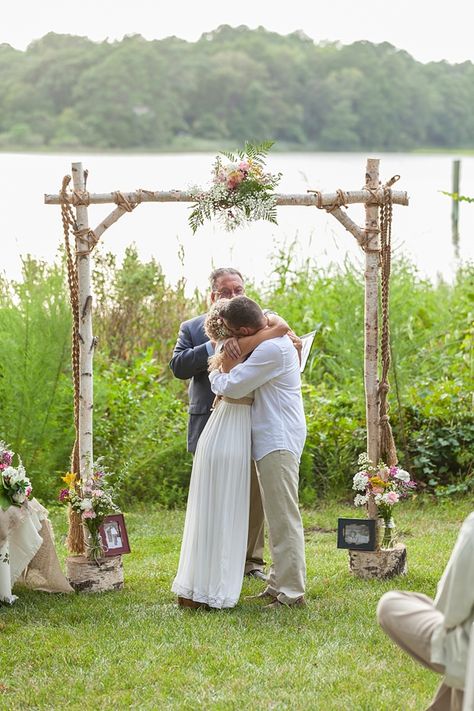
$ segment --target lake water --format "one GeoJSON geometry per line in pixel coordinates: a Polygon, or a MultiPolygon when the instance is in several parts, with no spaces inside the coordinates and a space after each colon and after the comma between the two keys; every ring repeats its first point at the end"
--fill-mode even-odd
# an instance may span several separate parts
{"type": "MultiPolygon", "coordinates": [[[[323,211],[307,207],[278,207],[278,226],[263,222],[254,223],[234,233],[224,233],[218,225],[207,224],[193,236],[187,222],[188,204],[151,204],[140,205],[133,213],[124,216],[103,235],[101,248],[122,256],[127,245],[134,242],[143,260],[155,256],[171,284],[184,276],[189,290],[206,288],[208,274],[215,266],[232,265],[259,283],[272,278],[272,255],[282,250],[287,252],[292,242],[295,265],[309,257],[323,269],[333,262],[340,265],[347,259],[361,266],[362,256],[355,240],[335,219],[323,211]]],[[[59,206],[43,205],[43,193],[58,193],[63,175],[71,172],[71,162],[81,160],[89,172],[88,188],[91,192],[126,191],[142,188],[153,190],[189,189],[192,185],[207,185],[215,154],[88,155],[0,154],[0,236],[2,247],[2,266],[9,276],[18,278],[21,267],[20,255],[31,254],[51,262],[62,239],[62,231],[59,206]]],[[[457,265],[451,241],[451,201],[439,191],[451,189],[451,165],[455,155],[377,154],[381,158],[380,172],[383,182],[396,173],[402,176],[395,189],[406,190],[410,197],[410,207],[394,206],[393,241],[395,255],[406,255],[414,261],[423,277],[451,279],[457,265]]],[[[270,170],[283,173],[279,193],[304,193],[309,188],[325,191],[360,189],[364,183],[366,154],[322,153],[274,154],[268,162],[270,170]]],[[[474,260],[474,205],[460,203],[460,251],[462,260],[474,260]]],[[[474,195],[474,157],[462,157],[461,194],[474,195]]],[[[90,206],[90,226],[95,227],[112,209],[111,205],[90,206]]],[[[350,206],[349,213],[362,227],[364,220],[363,206],[350,206]]]]}

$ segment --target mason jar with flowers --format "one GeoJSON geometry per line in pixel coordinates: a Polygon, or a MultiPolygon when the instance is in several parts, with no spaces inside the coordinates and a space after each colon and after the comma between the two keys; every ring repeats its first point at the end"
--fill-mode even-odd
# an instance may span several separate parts
{"type": "Polygon", "coordinates": [[[113,500],[113,491],[107,480],[107,473],[101,468],[93,467],[91,476],[82,481],[75,472],[68,472],[62,479],[67,486],[60,491],[59,498],[61,503],[69,504],[75,513],[80,515],[84,528],[85,533],[86,555],[97,562],[103,555],[101,539],[99,530],[101,525],[108,514],[119,511],[118,507],[113,500]]]}
{"type": "Polygon", "coordinates": [[[397,465],[389,466],[382,462],[375,464],[369,460],[367,453],[362,453],[358,460],[359,470],[353,477],[353,490],[358,491],[353,501],[356,506],[366,506],[372,496],[378,511],[378,515],[381,520],[383,533],[381,543],[381,548],[392,548],[395,541],[394,531],[395,527],[392,512],[395,505],[410,495],[416,487],[416,483],[412,480],[409,473],[397,465]]]}

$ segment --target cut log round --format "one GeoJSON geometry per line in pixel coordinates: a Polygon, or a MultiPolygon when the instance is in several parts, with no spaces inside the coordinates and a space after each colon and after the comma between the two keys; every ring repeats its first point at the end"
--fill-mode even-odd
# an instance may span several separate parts
{"type": "Polygon", "coordinates": [[[121,556],[113,556],[101,558],[98,562],[89,559],[84,556],[72,556],[67,558],[67,577],[71,585],[76,592],[102,592],[122,589],[124,584],[124,576],[122,558],[121,556]]]}
{"type": "Polygon", "coordinates": [[[375,551],[369,551],[349,550],[349,568],[352,573],[358,577],[364,579],[385,579],[407,574],[407,556],[406,545],[399,544],[392,549],[382,549],[375,551]]]}

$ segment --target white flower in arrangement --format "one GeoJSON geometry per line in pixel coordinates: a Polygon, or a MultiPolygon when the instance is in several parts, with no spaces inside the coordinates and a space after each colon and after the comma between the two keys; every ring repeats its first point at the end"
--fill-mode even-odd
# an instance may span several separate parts
{"type": "Polygon", "coordinates": [[[366,491],[367,485],[369,478],[365,472],[359,472],[354,475],[353,480],[353,489],[357,491],[366,491]]]}
{"type": "Polygon", "coordinates": [[[91,499],[86,498],[81,501],[80,505],[80,509],[84,511],[90,510],[93,509],[93,504],[91,499]]]}
{"type": "Polygon", "coordinates": [[[394,478],[398,479],[404,482],[408,482],[412,479],[411,478],[410,474],[406,471],[402,469],[398,469],[396,473],[394,474],[394,478]]]}
{"type": "Polygon", "coordinates": [[[18,469],[10,466],[3,470],[3,477],[8,481],[10,485],[16,484],[17,482],[22,480],[23,477],[19,473],[18,469]]]}
{"type": "Polygon", "coordinates": [[[378,506],[379,505],[382,503],[383,503],[383,495],[379,493],[377,493],[374,497],[375,504],[378,506]]]}
{"type": "Polygon", "coordinates": [[[367,504],[369,496],[365,495],[357,494],[354,498],[354,502],[355,506],[362,506],[366,504],[367,504]]]}
{"type": "Polygon", "coordinates": [[[26,495],[22,492],[17,492],[12,495],[12,497],[13,501],[18,504],[23,504],[26,499],[26,495]]]}

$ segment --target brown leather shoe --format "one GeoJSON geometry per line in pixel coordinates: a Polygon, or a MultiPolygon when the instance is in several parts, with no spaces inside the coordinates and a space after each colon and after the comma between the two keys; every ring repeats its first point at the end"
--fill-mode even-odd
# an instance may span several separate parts
{"type": "Polygon", "coordinates": [[[261,600],[270,600],[275,601],[276,599],[277,598],[270,593],[265,590],[257,594],[244,597],[245,602],[246,601],[261,600]]]}
{"type": "Polygon", "coordinates": [[[210,610],[211,608],[205,603],[195,601],[184,597],[178,596],[177,600],[180,607],[191,609],[201,609],[210,610]]]}
{"type": "Polygon", "coordinates": [[[306,606],[306,602],[304,597],[304,595],[290,603],[284,603],[279,600],[275,598],[272,602],[268,604],[263,607],[264,610],[275,610],[285,608],[296,608],[294,607],[300,608],[306,606]]]}

